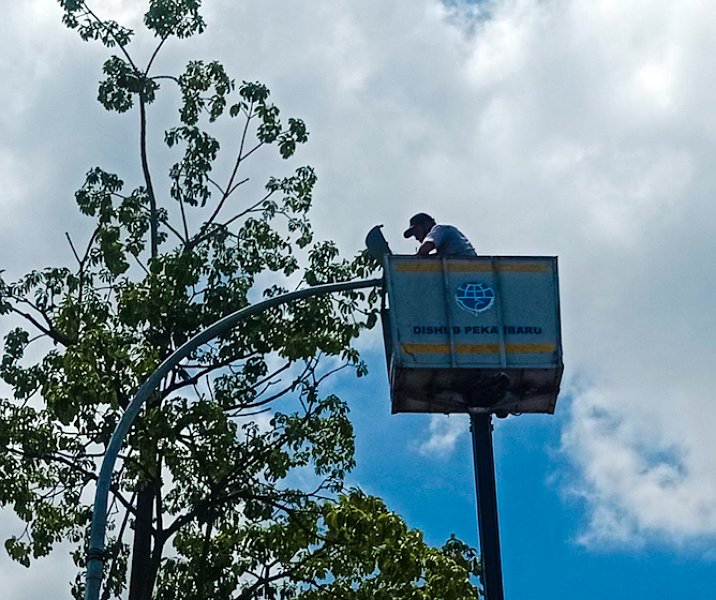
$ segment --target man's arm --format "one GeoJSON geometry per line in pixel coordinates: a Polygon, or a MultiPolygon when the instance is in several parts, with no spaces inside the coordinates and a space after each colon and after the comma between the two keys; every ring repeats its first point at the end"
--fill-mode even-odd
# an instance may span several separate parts
{"type": "Polygon", "coordinates": [[[425,241],[420,247],[416,256],[425,257],[429,256],[432,251],[436,249],[435,243],[431,241],[425,241]]]}

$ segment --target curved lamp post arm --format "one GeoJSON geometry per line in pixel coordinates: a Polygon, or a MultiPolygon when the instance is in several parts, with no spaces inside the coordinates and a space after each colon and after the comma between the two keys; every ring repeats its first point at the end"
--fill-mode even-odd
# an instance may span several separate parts
{"type": "Polygon", "coordinates": [[[243,308],[219,320],[189,340],[163,361],[139,389],[123,414],[113,433],[103,459],[97,484],[92,516],[87,562],[85,600],[98,600],[103,573],[104,551],[104,543],[108,498],[113,470],[124,439],[141,408],[167,374],[194,350],[248,317],[278,305],[309,297],[343,291],[383,286],[382,278],[319,285],[278,296],[243,308]]]}

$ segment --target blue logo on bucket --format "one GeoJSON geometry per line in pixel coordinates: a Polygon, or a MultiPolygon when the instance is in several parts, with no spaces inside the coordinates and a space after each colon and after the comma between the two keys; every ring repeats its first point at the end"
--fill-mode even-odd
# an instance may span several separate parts
{"type": "Polygon", "coordinates": [[[469,282],[461,285],[456,291],[455,298],[459,307],[464,310],[476,316],[480,313],[489,309],[493,306],[495,299],[495,292],[491,287],[477,282],[469,282]]]}

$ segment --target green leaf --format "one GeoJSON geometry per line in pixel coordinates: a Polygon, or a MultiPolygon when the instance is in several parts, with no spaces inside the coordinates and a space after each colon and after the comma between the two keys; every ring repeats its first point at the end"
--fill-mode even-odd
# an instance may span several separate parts
{"type": "Polygon", "coordinates": [[[157,37],[164,38],[171,36],[183,38],[202,33],[207,25],[199,13],[199,9],[201,4],[200,0],[151,0],[149,10],[145,13],[144,22],[147,28],[152,31],[157,37]]]}

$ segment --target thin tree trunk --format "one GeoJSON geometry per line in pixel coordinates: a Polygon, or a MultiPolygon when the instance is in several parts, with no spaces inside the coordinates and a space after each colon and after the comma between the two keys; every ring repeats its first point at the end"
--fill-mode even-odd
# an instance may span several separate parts
{"type": "MultiPolygon", "coordinates": [[[[152,555],[152,524],[154,515],[155,499],[161,485],[160,472],[161,466],[155,452],[149,464],[155,464],[157,468],[155,475],[140,484],[138,491],[129,588],[129,600],[150,600],[158,568],[153,566],[152,555]]],[[[150,250],[152,258],[156,258],[158,254],[158,230],[157,205],[150,174],[147,153],[147,141],[146,108],[144,100],[140,97],[140,148],[142,169],[146,188],[150,203],[150,250]]]]}
{"type": "Polygon", "coordinates": [[[149,166],[147,154],[147,138],[146,115],[146,108],[144,100],[140,98],[140,148],[142,169],[145,181],[146,190],[149,198],[150,206],[150,231],[151,257],[156,258],[158,254],[158,245],[159,241],[158,234],[158,218],[156,198],[154,192],[149,166]]]}
{"type": "Polygon", "coordinates": [[[129,600],[144,600],[150,597],[154,582],[148,582],[151,571],[150,567],[152,548],[152,522],[154,502],[156,487],[156,480],[149,480],[138,490],[137,503],[137,512],[135,520],[130,582],[129,589],[129,600]],[[144,591],[149,589],[149,595],[144,591]]]}

